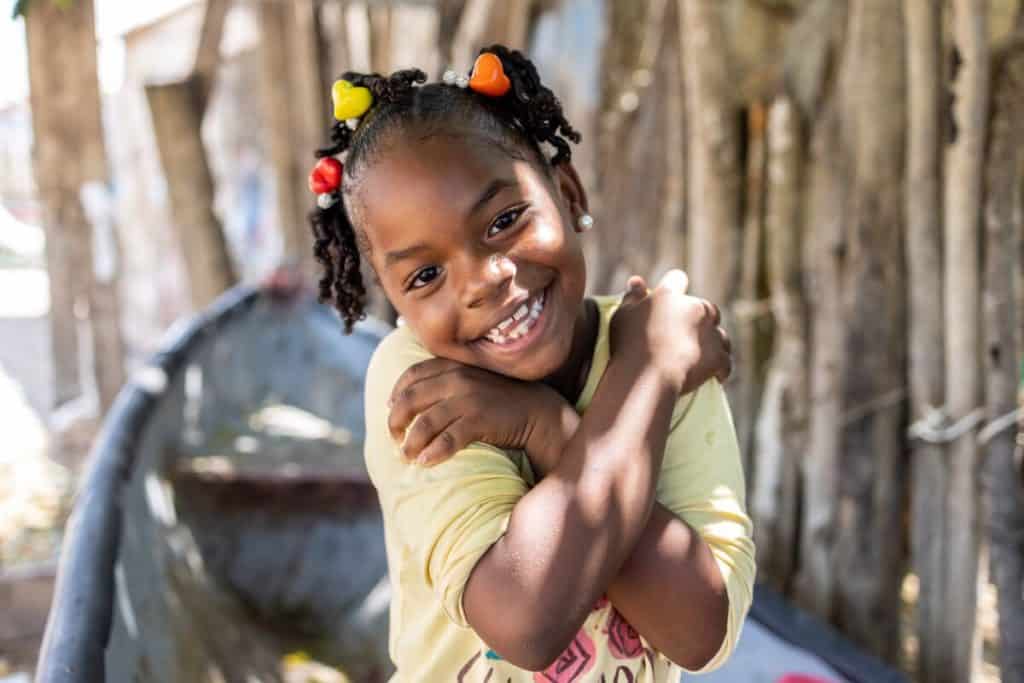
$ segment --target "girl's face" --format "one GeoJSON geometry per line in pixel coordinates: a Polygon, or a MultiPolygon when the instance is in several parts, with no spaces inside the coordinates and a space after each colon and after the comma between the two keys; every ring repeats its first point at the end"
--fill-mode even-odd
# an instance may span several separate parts
{"type": "Polygon", "coordinates": [[[421,138],[411,135],[392,146],[365,170],[350,202],[367,237],[370,261],[391,303],[431,354],[529,381],[540,380],[566,368],[574,336],[581,333],[586,272],[581,246],[572,226],[587,204],[572,167],[561,167],[549,172],[534,162],[514,159],[496,146],[444,134],[421,138]]]}

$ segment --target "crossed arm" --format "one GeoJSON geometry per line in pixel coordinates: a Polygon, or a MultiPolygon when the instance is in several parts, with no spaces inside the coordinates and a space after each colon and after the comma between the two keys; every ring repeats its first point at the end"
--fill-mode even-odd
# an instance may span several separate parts
{"type": "MultiPolygon", "coordinates": [[[[393,430],[404,433],[406,453],[411,457],[430,452],[435,464],[472,440],[525,450],[542,481],[515,501],[506,530],[477,561],[461,595],[467,622],[493,648],[516,666],[536,670],[545,668],[571,642],[597,598],[605,592],[625,618],[661,653],[688,669],[700,669],[717,654],[726,634],[729,610],[725,580],[708,542],[678,515],[654,499],[675,403],[683,387],[626,355],[613,357],[591,404],[582,419],[560,396],[540,385],[525,384],[441,360],[425,363],[398,382],[391,417],[393,430]],[[496,406],[527,406],[528,415],[513,411],[478,408],[496,406]],[[436,447],[441,433],[448,452],[436,447]],[[406,434],[405,430],[414,415],[419,417],[406,434]]],[[[715,372],[707,369],[690,374],[689,382],[701,383],[715,372]]]]}

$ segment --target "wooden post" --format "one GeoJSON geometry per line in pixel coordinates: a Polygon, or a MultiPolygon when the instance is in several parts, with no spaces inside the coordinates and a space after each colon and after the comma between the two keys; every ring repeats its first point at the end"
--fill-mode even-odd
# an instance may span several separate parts
{"type": "MultiPolygon", "coordinates": [[[[313,238],[307,215],[313,207],[314,199],[308,188],[308,172],[315,162],[314,151],[326,142],[330,125],[334,122],[330,93],[333,78],[328,78],[323,71],[321,58],[322,32],[315,0],[293,0],[288,26],[290,33],[288,44],[290,48],[290,96],[293,115],[291,127],[293,140],[291,152],[295,159],[296,174],[292,178],[300,209],[295,228],[298,251],[291,255],[308,279],[320,274],[320,267],[313,257],[313,238]]],[[[279,82],[278,87],[283,88],[285,84],[279,82]]]]}
{"type": "Polygon", "coordinates": [[[770,339],[770,321],[767,316],[768,311],[762,300],[765,263],[765,214],[766,188],[769,180],[767,174],[767,128],[768,108],[761,100],[749,104],[747,116],[747,152],[745,186],[745,209],[738,297],[734,303],[735,331],[735,391],[736,403],[733,407],[734,419],[744,467],[748,491],[752,492],[756,484],[757,474],[756,470],[755,425],[758,418],[764,387],[764,353],[762,349],[770,339]]]}
{"type": "Polygon", "coordinates": [[[688,220],[688,271],[694,293],[715,302],[727,312],[736,291],[740,232],[741,182],[739,111],[732,99],[735,88],[724,32],[721,3],[716,0],[680,0],[688,130],[687,148],[688,220]]]}
{"type": "Polygon", "coordinates": [[[769,285],[776,328],[774,348],[766,380],[761,411],[757,424],[757,474],[752,493],[759,566],[768,579],[780,590],[786,590],[794,573],[799,531],[800,475],[807,435],[807,314],[804,300],[800,251],[803,233],[801,202],[804,161],[804,137],[798,110],[790,98],[783,94],[772,103],[768,116],[768,163],[765,228],[769,285]]]}
{"type": "Polygon", "coordinates": [[[836,623],[855,641],[890,662],[898,662],[900,590],[904,570],[902,540],[905,474],[903,466],[906,332],[904,255],[902,246],[905,112],[904,27],[902,12],[894,12],[891,0],[855,0],[850,6],[848,79],[842,92],[844,111],[849,114],[848,139],[853,160],[846,257],[843,275],[843,311],[845,316],[842,439],[838,517],[836,521],[836,623]]]}
{"type": "MultiPolygon", "coordinates": [[[[269,152],[275,174],[277,217],[283,239],[286,258],[298,258],[305,250],[307,235],[310,243],[312,239],[305,217],[308,203],[312,207],[312,197],[300,187],[298,181],[303,175],[296,152],[295,117],[293,109],[291,78],[282,76],[290,73],[289,29],[291,8],[290,3],[273,0],[259,0],[258,7],[261,36],[260,49],[262,65],[261,74],[261,94],[266,121],[269,152]]],[[[310,159],[313,151],[312,147],[309,151],[310,159]]]]}
{"type": "Polygon", "coordinates": [[[842,307],[842,275],[845,264],[845,238],[849,199],[849,168],[848,149],[843,143],[843,121],[839,95],[848,67],[844,36],[847,23],[845,5],[824,0],[818,32],[835,37],[826,43],[827,62],[837,65],[830,71],[822,70],[822,81],[804,101],[818,104],[816,118],[810,122],[810,149],[807,174],[806,224],[814,229],[808,231],[804,254],[805,274],[811,322],[809,421],[808,444],[803,471],[803,513],[800,549],[800,569],[795,587],[796,598],[800,604],[825,620],[831,620],[837,573],[833,556],[840,478],[840,431],[844,368],[843,339],[845,323],[842,307]]]}
{"type": "Polygon", "coordinates": [[[185,80],[163,84],[150,84],[145,87],[159,153],[167,185],[172,217],[181,235],[182,249],[189,279],[192,306],[197,310],[206,306],[237,281],[221,223],[213,210],[214,185],[201,135],[201,125],[220,61],[220,44],[230,0],[209,0],[206,5],[203,23],[192,72],[185,80]]]}
{"type": "MultiPolygon", "coordinates": [[[[907,29],[908,105],[909,115],[906,188],[906,248],[909,295],[909,355],[910,419],[916,422],[944,404],[944,338],[941,291],[942,283],[941,231],[942,227],[942,61],[941,2],[937,0],[904,0],[907,29]]],[[[911,560],[919,581],[916,615],[916,631],[919,644],[917,674],[922,683],[936,680],[943,667],[942,629],[945,609],[945,573],[947,561],[945,503],[943,492],[948,491],[948,472],[944,445],[920,441],[912,443],[911,486],[911,560]]]]}
{"type": "MultiPolygon", "coordinates": [[[[953,82],[955,101],[953,112],[958,133],[946,156],[944,310],[946,333],[946,404],[952,420],[964,420],[979,408],[982,398],[979,353],[981,346],[979,247],[982,184],[989,97],[988,9],[986,0],[953,0],[953,42],[962,61],[953,82]]],[[[949,682],[970,679],[979,644],[975,638],[976,588],[980,539],[979,513],[977,429],[968,429],[949,446],[950,480],[946,496],[949,546],[946,555],[948,570],[945,591],[944,636],[939,646],[946,652],[946,663],[941,674],[949,682]]]]}
{"type": "Polygon", "coordinates": [[[116,231],[112,221],[96,227],[105,231],[110,253],[104,266],[97,270],[93,250],[93,228],[83,208],[80,195],[83,187],[95,183],[105,187],[109,181],[102,123],[92,0],[79,0],[65,9],[52,2],[33,2],[28,5],[25,18],[29,60],[30,96],[34,136],[34,173],[43,203],[48,271],[51,283],[51,333],[57,404],[80,394],[78,344],[74,308],[76,300],[88,306],[94,351],[94,366],[101,410],[105,413],[124,381],[124,354],[120,323],[117,266],[119,258],[116,231]]]}
{"type": "Polygon", "coordinates": [[[200,134],[202,113],[197,106],[197,80],[191,79],[160,85],[147,85],[146,90],[161,162],[167,182],[173,219],[181,233],[184,257],[189,277],[192,305],[197,310],[204,308],[236,281],[220,222],[213,211],[214,185],[200,134]]]}
{"type": "MultiPolygon", "coordinates": [[[[785,63],[782,77],[788,95],[806,123],[806,149],[799,211],[807,228],[800,255],[803,269],[801,286],[807,293],[805,301],[808,331],[806,342],[807,404],[806,444],[799,473],[802,510],[799,524],[798,569],[791,583],[793,595],[799,604],[826,620],[831,620],[837,575],[834,559],[835,532],[839,489],[841,401],[845,358],[842,352],[845,323],[842,308],[842,274],[845,266],[846,228],[849,199],[849,148],[843,136],[848,126],[840,97],[850,61],[846,55],[847,3],[815,0],[797,17],[787,38],[799,47],[800,60],[785,63]]],[[[759,462],[754,465],[754,487],[758,486],[759,462]]]]}
{"type": "Polygon", "coordinates": [[[1016,340],[1018,319],[1022,314],[1016,305],[1014,289],[1019,256],[1014,242],[1021,223],[1024,151],[1024,50],[1007,55],[993,65],[992,112],[985,173],[985,257],[983,305],[986,411],[989,427],[981,433],[986,452],[984,474],[987,493],[988,527],[993,578],[998,592],[1001,677],[1003,681],[1024,681],[1024,506],[1024,484],[1014,462],[1016,427],[1012,418],[1017,406],[1021,349],[1016,340]]]}

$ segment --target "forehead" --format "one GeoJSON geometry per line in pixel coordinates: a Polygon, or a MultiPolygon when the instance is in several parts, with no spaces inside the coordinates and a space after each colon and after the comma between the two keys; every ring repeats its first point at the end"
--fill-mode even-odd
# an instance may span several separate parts
{"type": "Polygon", "coordinates": [[[492,181],[502,179],[533,185],[542,175],[534,163],[513,158],[496,144],[445,134],[421,138],[408,138],[394,143],[361,173],[354,199],[359,208],[359,222],[374,252],[398,248],[444,228],[460,225],[467,212],[492,181]]]}

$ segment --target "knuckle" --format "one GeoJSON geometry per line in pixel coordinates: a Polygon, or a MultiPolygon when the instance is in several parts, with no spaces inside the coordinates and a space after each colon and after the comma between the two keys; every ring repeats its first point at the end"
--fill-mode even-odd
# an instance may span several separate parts
{"type": "Polygon", "coordinates": [[[441,444],[447,451],[452,452],[457,448],[457,440],[450,430],[444,430],[438,437],[441,444]]]}
{"type": "Polygon", "coordinates": [[[414,426],[414,431],[419,433],[430,432],[434,429],[434,419],[428,414],[421,414],[416,420],[414,426]]]}

